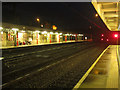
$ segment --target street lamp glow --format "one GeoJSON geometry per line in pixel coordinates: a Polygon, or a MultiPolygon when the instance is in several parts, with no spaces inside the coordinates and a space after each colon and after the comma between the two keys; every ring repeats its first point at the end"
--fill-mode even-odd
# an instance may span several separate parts
{"type": "Polygon", "coordinates": [[[57,28],[54,24],[53,26],[53,30],[56,30],[57,28]]]}
{"type": "Polygon", "coordinates": [[[43,27],[43,24],[41,24],[41,27],[43,27]]]}
{"type": "Polygon", "coordinates": [[[98,17],[98,14],[95,14],[96,17],[98,17]]]}
{"type": "Polygon", "coordinates": [[[40,20],[41,19],[37,18],[37,21],[40,22],[40,20]]]}

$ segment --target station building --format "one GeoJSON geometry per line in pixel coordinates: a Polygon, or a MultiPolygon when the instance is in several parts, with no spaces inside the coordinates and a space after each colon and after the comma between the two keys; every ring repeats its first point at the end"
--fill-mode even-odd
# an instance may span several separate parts
{"type": "Polygon", "coordinates": [[[4,46],[2,47],[7,46],[12,46],[27,45],[35,45],[43,43],[52,43],[56,42],[57,43],[68,42],[72,42],[84,40],[91,40],[91,39],[88,35],[88,37],[83,34],[75,34],[71,33],[59,32],[57,29],[57,31],[55,30],[42,28],[27,26],[22,25],[18,25],[6,23],[2,23],[2,27],[0,27],[0,45],[4,46]]]}

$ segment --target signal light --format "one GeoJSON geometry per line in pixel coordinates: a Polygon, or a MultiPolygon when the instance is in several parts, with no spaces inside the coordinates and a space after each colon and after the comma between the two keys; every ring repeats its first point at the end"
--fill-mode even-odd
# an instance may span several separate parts
{"type": "Polygon", "coordinates": [[[103,37],[104,35],[105,34],[100,35],[103,37]]]}
{"type": "Polygon", "coordinates": [[[117,38],[118,36],[118,34],[115,34],[114,37],[117,38]]]}
{"type": "Polygon", "coordinates": [[[109,39],[106,40],[109,41],[109,39]]]}
{"type": "Polygon", "coordinates": [[[101,41],[103,41],[103,38],[101,38],[101,41]]]}

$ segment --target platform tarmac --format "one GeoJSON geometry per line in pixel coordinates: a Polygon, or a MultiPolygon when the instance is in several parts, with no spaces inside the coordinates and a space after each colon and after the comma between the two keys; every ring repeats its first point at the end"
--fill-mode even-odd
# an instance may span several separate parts
{"type": "Polygon", "coordinates": [[[80,88],[82,89],[83,88],[114,88],[118,89],[119,87],[119,68],[118,63],[119,61],[117,57],[118,53],[117,52],[118,46],[116,45],[109,45],[98,58],[94,64],[93,67],[92,65],[90,69],[92,70],[88,70],[81,79],[80,81],[79,79],[79,81],[73,89],[77,88],[81,89],[80,88]]]}

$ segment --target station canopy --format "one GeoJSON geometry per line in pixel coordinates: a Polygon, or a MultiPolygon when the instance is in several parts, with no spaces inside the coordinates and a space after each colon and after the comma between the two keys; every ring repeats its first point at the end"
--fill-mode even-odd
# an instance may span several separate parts
{"type": "Polygon", "coordinates": [[[103,21],[110,31],[120,31],[120,1],[118,0],[92,0],[92,3],[93,5],[100,17],[103,21]]]}

